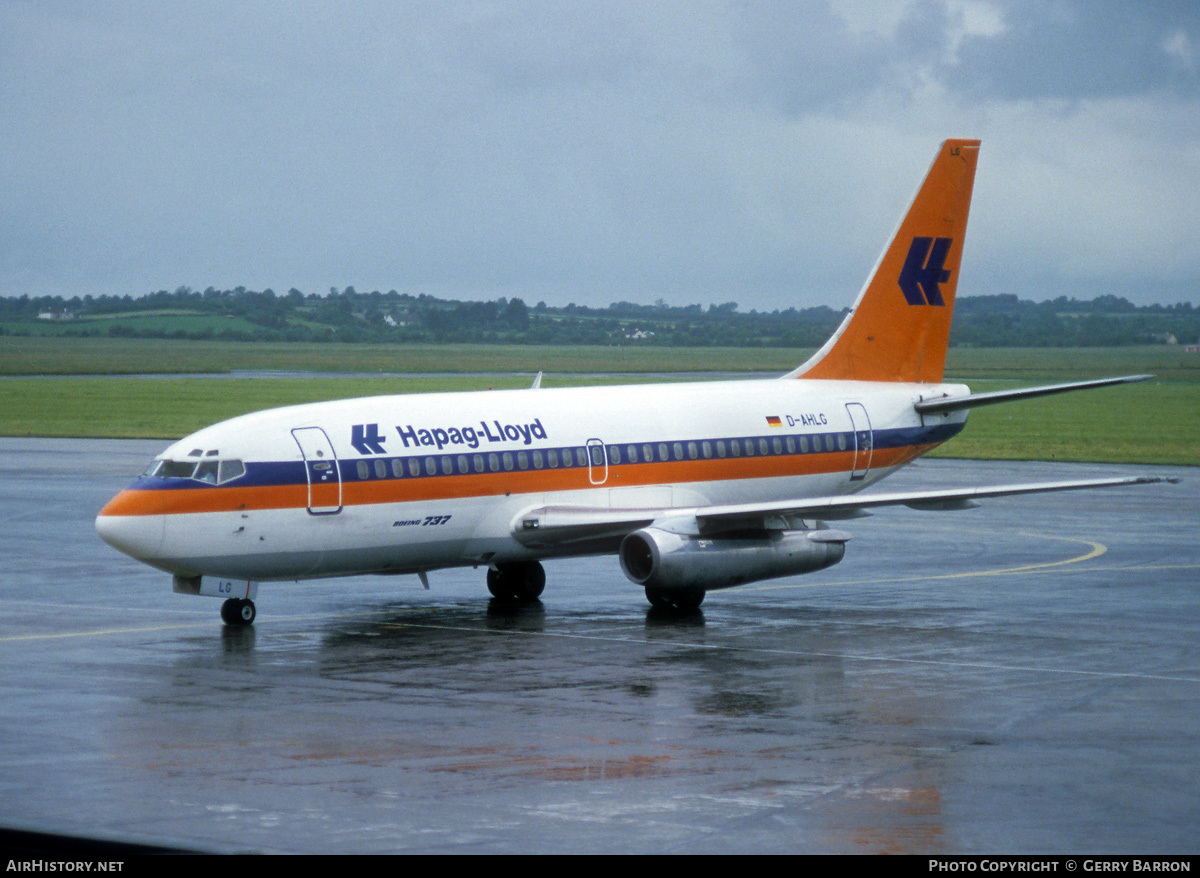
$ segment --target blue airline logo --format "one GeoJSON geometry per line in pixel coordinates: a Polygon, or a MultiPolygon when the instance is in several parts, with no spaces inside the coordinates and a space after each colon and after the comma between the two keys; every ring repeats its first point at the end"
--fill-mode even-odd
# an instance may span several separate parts
{"type": "Polygon", "coordinates": [[[379,434],[378,424],[361,424],[352,426],[352,432],[351,445],[361,454],[385,454],[384,444],[386,437],[379,434]]]}
{"type": "Polygon", "coordinates": [[[949,280],[951,272],[943,267],[953,239],[947,238],[914,237],[898,279],[899,285],[909,305],[920,305],[945,306],[939,285],[949,280]]]}

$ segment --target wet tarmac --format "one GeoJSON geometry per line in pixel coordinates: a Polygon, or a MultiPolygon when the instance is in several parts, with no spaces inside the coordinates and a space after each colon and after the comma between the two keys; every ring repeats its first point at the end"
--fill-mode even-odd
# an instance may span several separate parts
{"type": "MultiPolygon", "coordinates": [[[[491,605],[479,570],[434,572],[429,592],[413,577],[263,585],[252,630],[225,629],[215,600],[174,595],[167,577],[108,549],[91,529],[96,510],[167,443],[0,439],[0,608],[0,826],[216,852],[691,853],[1196,853],[1200,817],[1200,472],[1173,469],[1183,483],[988,501],[979,509],[945,514],[894,509],[838,525],[854,534],[843,563],[824,572],[711,594],[698,613],[657,615],[611,558],[553,562],[541,604],[512,611],[491,605]]],[[[884,484],[946,486],[1154,471],[1159,468],[937,461],[920,464],[884,484]]]]}

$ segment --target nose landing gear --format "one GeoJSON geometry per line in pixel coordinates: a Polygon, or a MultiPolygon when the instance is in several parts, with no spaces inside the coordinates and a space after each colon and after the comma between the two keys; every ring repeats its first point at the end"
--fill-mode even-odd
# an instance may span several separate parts
{"type": "Polygon", "coordinates": [[[256,617],[256,609],[253,601],[247,599],[231,598],[224,602],[221,608],[221,619],[228,625],[238,627],[247,626],[253,623],[256,617]]]}

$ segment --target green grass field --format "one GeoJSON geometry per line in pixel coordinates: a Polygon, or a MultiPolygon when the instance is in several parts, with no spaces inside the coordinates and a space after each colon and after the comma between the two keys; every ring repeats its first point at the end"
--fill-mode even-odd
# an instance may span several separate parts
{"type": "MultiPolygon", "coordinates": [[[[967,427],[959,436],[937,450],[930,456],[987,459],[1087,461],[1200,466],[1200,384],[1155,381],[1061,395],[976,409],[970,414],[967,427]]],[[[976,384],[977,389],[996,389],[1017,383],[976,384]]]]}
{"type": "MultiPolygon", "coordinates": [[[[678,372],[670,380],[685,380],[690,372],[747,370],[784,373],[809,353],[769,349],[574,348],[569,347],[301,345],[101,339],[64,340],[0,337],[0,374],[19,377],[0,378],[0,436],[177,438],[215,421],[267,407],[352,396],[528,386],[532,372],[546,370],[545,387],[651,380],[637,373],[678,372]],[[234,369],[372,373],[397,373],[402,377],[232,378],[186,377],[187,373],[222,373],[234,369]],[[112,377],[148,373],[171,377],[112,377]]],[[[934,456],[994,459],[1032,459],[1200,465],[1200,355],[1166,348],[952,350],[947,367],[948,380],[963,380],[980,390],[1111,375],[1149,372],[1160,376],[1154,381],[978,409],[971,414],[967,429],[934,456]]]]}
{"type": "Polygon", "coordinates": [[[809,352],[770,348],[661,348],[634,346],[586,346],[450,345],[316,344],[140,339],[93,337],[66,340],[43,337],[0,336],[0,375],[80,375],[225,373],[242,370],[367,373],[545,373],[550,374],[727,371],[786,372],[795,366],[809,352]]]}

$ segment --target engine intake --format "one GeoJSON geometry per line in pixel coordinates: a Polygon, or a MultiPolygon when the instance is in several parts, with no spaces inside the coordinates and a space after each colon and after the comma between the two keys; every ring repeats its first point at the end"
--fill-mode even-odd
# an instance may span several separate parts
{"type": "Polygon", "coordinates": [[[693,589],[712,590],[731,587],[761,580],[810,572],[829,567],[842,559],[848,534],[832,531],[763,531],[747,535],[708,537],[680,534],[649,526],[627,535],[622,542],[618,554],[623,571],[631,581],[649,588],[671,591],[693,589]]]}

